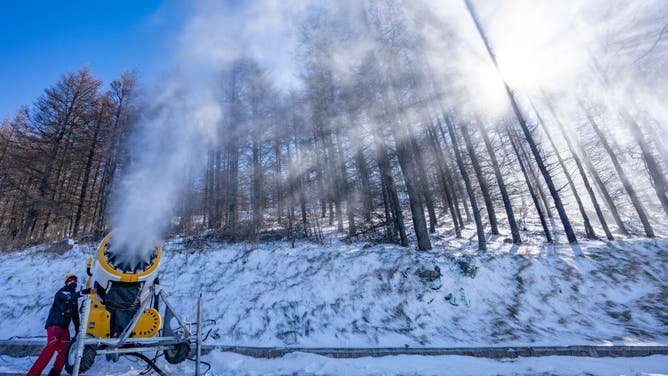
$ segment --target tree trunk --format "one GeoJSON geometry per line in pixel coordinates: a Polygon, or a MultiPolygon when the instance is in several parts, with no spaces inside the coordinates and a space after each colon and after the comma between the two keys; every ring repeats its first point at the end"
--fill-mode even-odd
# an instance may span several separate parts
{"type": "Polygon", "coordinates": [[[456,161],[463,179],[470,202],[473,210],[472,210],[476,225],[478,242],[478,250],[486,250],[486,242],[483,224],[478,207],[474,191],[467,172],[459,149],[455,131],[451,119],[444,113],[445,120],[451,140],[452,145],[456,161]]]}
{"type": "Polygon", "coordinates": [[[384,206],[385,222],[385,239],[388,241],[393,241],[396,237],[394,224],[393,209],[392,203],[390,201],[388,191],[384,180],[381,176],[381,186],[383,202],[384,206]]]}
{"type": "Polygon", "coordinates": [[[255,231],[259,231],[263,223],[263,202],[264,194],[263,173],[262,168],[259,135],[256,135],[252,142],[252,172],[252,206],[253,226],[255,231]]]}
{"type": "Polygon", "coordinates": [[[568,184],[575,199],[579,210],[583,219],[584,223],[586,237],[589,239],[596,239],[596,235],[587,214],[579,194],[574,183],[571,175],[552,137],[547,128],[541,115],[534,106],[533,108],[539,123],[547,137],[549,142],[553,149],[565,176],[566,176],[568,184]]]}
{"type": "MultiPolygon", "coordinates": [[[[453,174],[448,174],[448,184],[452,187],[454,187],[453,192],[453,196],[457,211],[458,215],[458,219],[461,225],[461,228],[464,228],[464,223],[459,206],[460,197],[463,204],[466,217],[466,222],[470,222],[472,220],[471,216],[471,212],[468,205],[467,201],[464,196],[463,192],[464,190],[461,184],[461,180],[455,178],[453,174]]],[[[456,159],[452,151],[452,148],[448,148],[448,144],[443,125],[439,119],[438,123],[441,136],[445,145],[446,149],[450,149],[450,153],[448,153],[448,160],[456,159]]],[[[447,169],[451,171],[452,169],[448,163],[447,169]]]]}
{"type": "Polygon", "coordinates": [[[33,232],[37,219],[38,209],[37,207],[38,203],[44,200],[52,169],[62,140],[66,132],[65,126],[61,126],[54,141],[50,151],[47,157],[47,160],[45,168],[41,175],[40,182],[37,191],[38,195],[36,200],[33,200],[29,207],[27,216],[23,226],[22,237],[26,238],[33,232]]]}
{"type": "Polygon", "coordinates": [[[459,214],[456,210],[456,203],[455,203],[450,189],[452,186],[447,181],[445,168],[446,168],[445,158],[444,157],[443,152],[438,142],[432,123],[427,130],[429,144],[433,152],[436,157],[439,180],[443,197],[443,201],[447,203],[453,223],[453,228],[457,238],[461,238],[461,232],[460,223],[458,223],[458,218],[461,218],[459,214]]]}
{"type": "Polygon", "coordinates": [[[665,175],[661,169],[660,165],[653,154],[650,150],[648,145],[638,123],[635,120],[626,110],[622,110],[622,116],[630,126],[634,138],[640,147],[646,168],[651,179],[652,185],[659,200],[666,214],[668,215],[668,182],[665,175]]]}
{"type": "MultiPolygon", "coordinates": [[[[504,79],[504,87],[516,117],[520,125],[534,157],[549,190],[554,202],[568,240],[572,244],[577,242],[577,239],[562,203],[561,198],[545,165],[522,113],[518,104],[515,99],[514,95],[507,82],[504,79]]],[[[495,66],[498,70],[498,64],[489,42],[476,15],[470,0],[465,0],[466,5],[489,55],[495,66]]]]}
{"type": "Polygon", "coordinates": [[[405,228],[403,216],[398,198],[390,164],[385,144],[378,132],[373,132],[375,141],[377,160],[379,166],[381,179],[386,191],[388,202],[390,203],[395,232],[399,234],[400,240],[400,244],[405,247],[409,246],[405,228]]]}
{"type": "Polygon", "coordinates": [[[411,152],[409,141],[405,139],[408,135],[396,128],[402,128],[402,123],[391,127],[395,141],[397,156],[404,180],[411,210],[413,225],[416,234],[419,250],[430,250],[431,246],[422,204],[419,190],[416,185],[419,180],[416,173],[415,163],[415,157],[411,152]]]}
{"type": "Polygon", "coordinates": [[[618,159],[604,134],[601,131],[598,125],[594,120],[590,112],[583,103],[579,101],[580,106],[583,109],[590,124],[601,141],[601,143],[609,156],[618,175],[635,209],[642,224],[647,237],[653,237],[655,236],[651,225],[649,221],[645,210],[631,183],[618,160],[618,159]]]}
{"type": "MultiPolygon", "coordinates": [[[[345,200],[347,218],[348,220],[348,233],[350,237],[354,237],[356,234],[356,228],[354,218],[354,203],[351,186],[347,176],[346,166],[343,153],[343,145],[341,132],[339,126],[335,129],[337,156],[337,163],[339,166],[339,180],[343,189],[337,189],[336,192],[339,202],[345,200]]],[[[342,220],[339,220],[340,226],[342,231],[342,220]]]]}
{"type": "MultiPolygon", "coordinates": [[[[631,132],[635,140],[640,146],[644,162],[654,189],[661,204],[667,215],[668,213],[668,182],[665,175],[661,170],[660,166],[651,152],[645,140],[639,125],[624,106],[621,104],[617,104],[620,108],[619,113],[621,118],[630,125],[631,132]]],[[[607,75],[600,66],[596,58],[592,58],[594,68],[599,74],[605,88],[611,87],[610,81],[607,75]]],[[[647,227],[643,224],[647,234],[647,227]]]]}
{"type": "Polygon", "coordinates": [[[94,131],[86,162],[82,184],[78,202],[75,220],[74,222],[72,236],[75,237],[78,235],[80,221],[82,214],[85,201],[93,158],[95,154],[97,146],[99,132],[105,110],[104,105],[99,111],[97,119],[95,124],[94,131]]]}
{"type": "Polygon", "coordinates": [[[296,178],[298,185],[297,190],[298,188],[300,210],[302,225],[304,233],[304,237],[308,238],[308,225],[306,201],[306,184],[304,180],[304,176],[306,173],[301,153],[302,147],[301,142],[298,136],[296,126],[296,120],[293,129],[293,140],[295,147],[296,162],[299,173],[296,178]]]}
{"type": "Polygon", "coordinates": [[[357,149],[355,153],[355,162],[360,179],[361,185],[361,192],[364,211],[364,218],[366,223],[371,223],[371,214],[373,210],[373,206],[369,173],[369,171],[361,146],[357,146],[357,149]]]}
{"type": "Polygon", "coordinates": [[[415,175],[411,161],[414,157],[411,154],[406,145],[397,145],[397,154],[404,178],[404,182],[409,197],[409,201],[414,229],[416,234],[419,250],[430,250],[431,246],[422,204],[421,200],[420,193],[415,185],[418,180],[415,175]]]}
{"type": "Polygon", "coordinates": [[[224,197],[222,193],[223,163],[223,153],[221,148],[218,146],[214,152],[215,156],[215,168],[213,171],[213,175],[214,183],[213,192],[214,200],[212,201],[214,205],[214,227],[217,228],[221,227],[222,221],[223,203],[224,197]]]}
{"type": "MultiPolygon", "coordinates": [[[[318,190],[318,194],[320,202],[321,213],[321,217],[325,218],[327,214],[327,210],[328,198],[324,183],[324,175],[322,170],[322,166],[323,166],[321,153],[317,152],[315,153],[316,161],[315,167],[316,171],[316,182],[318,190]]],[[[314,133],[313,146],[318,149],[318,134],[315,124],[314,127],[314,133]]]]}
{"type": "Polygon", "coordinates": [[[621,218],[617,208],[606,186],[603,182],[596,168],[592,164],[583,146],[578,138],[576,136],[576,145],[581,154],[587,168],[594,179],[595,182],[599,191],[603,197],[606,204],[607,208],[611,213],[620,232],[624,235],[629,235],[628,231],[625,226],[621,218]]]}
{"type": "Polygon", "coordinates": [[[239,215],[238,200],[239,178],[239,148],[236,137],[232,137],[228,145],[228,179],[229,185],[227,203],[228,203],[227,214],[227,225],[232,233],[236,233],[239,215]]]}
{"type": "Polygon", "coordinates": [[[541,203],[532,184],[524,158],[519,142],[515,140],[513,135],[509,129],[506,129],[512,147],[516,155],[523,175],[536,210],[547,241],[549,243],[554,242],[547,222],[546,217],[541,208],[541,203]]]}
{"type": "Polygon", "coordinates": [[[274,194],[277,207],[277,222],[280,224],[282,221],[282,216],[284,209],[283,184],[282,170],[281,161],[281,140],[277,131],[274,136],[275,138],[274,143],[275,165],[275,176],[273,180],[275,187],[274,194]]]}
{"type": "MultiPolygon", "coordinates": [[[[579,156],[574,148],[570,138],[563,124],[559,119],[551,103],[545,95],[545,101],[563,136],[566,142],[570,152],[573,157],[591,201],[595,209],[596,213],[608,240],[614,240],[614,237],[608,227],[607,222],[592,188],[579,156]]],[[[548,129],[544,128],[546,133],[548,129]]]]}
{"type": "Polygon", "coordinates": [[[483,173],[471,140],[471,137],[468,129],[468,125],[462,123],[460,128],[463,135],[466,147],[476,176],[480,186],[488,215],[492,234],[497,235],[499,234],[495,211],[486,179],[483,173]]]}
{"type": "Polygon", "coordinates": [[[421,194],[427,208],[429,219],[429,232],[433,234],[436,230],[437,222],[433,200],[431,194],[430,185],[424,164],[424,159],[419,147],[418,147],[414,132],[410,132],[410,136],[412,152],[415,157],[415,164],[417,168],[417,177],[419,178],[418,183],[420,187],[421,194]]]}
{"type": "Polygon", "coordinates": [[[211,186],[212,165],[212,159],[211,152],[208,152],[206,165],[204,185],[204,195],[202,204],[203,210],[203,222],[206,228],[213,228],[212,224],[210,206],[211,198],[212,194],[210,186],[211,186]]]}
{"type": "Polygon", "coordinates": [[[487,151],[490,156],[490,158],[496,179],[498,185],[502,196],[502,199],[509,223],[513,243],[517,244],[521,244],[521,237],[519,232],[519,228],[516,221],[510,198],[508,194],[506,186],[492,145],[484,126],[482,122],[478,119],[476,123],[482,135],[487,151]]]}
{"type": "Polygon", "coordinates": [[[288,198],[288,229],[289,239],[292,244],[292,248],[294,248],[295,240],[294,224],[295,220],[295,196],[297,188],[296,179],[295,174],[289,172],[294,171],[297,167],[292,155],[290,137],[289,135],[286,139],[286,167],[288,171],[286,178],[286,187],[285,187],[288,198]]]}

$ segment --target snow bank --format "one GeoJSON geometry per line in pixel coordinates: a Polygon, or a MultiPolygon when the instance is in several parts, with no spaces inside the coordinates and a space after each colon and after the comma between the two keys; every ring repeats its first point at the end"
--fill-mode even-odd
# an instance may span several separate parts
{"type": "MultiPolygon", "coordinates": [[[[207,343],[221,345],[356,347],[609,344],[667,344],[668,337],[668,239],[631,239],[612,242],[588,242],[577,245],[515,246],[493,238],[487,252],[478,254],[448,240],[435,237],[433,251],[418,252],[392,245],[348,244],[336,241],[324,246],[304,242],[291,249],[287,242],[227,244],[176,239],[166,244],[159,276],[179,310],[194,322],[196,297],[202,292],[204,300],[204,318],[216,320],[207,343]]],[[[0,292],[0,339],[44,335],[43,327],[53,295],[67,272],[84,275],[86,259],[94,254],[94,246],[75,244],[73,249],[63,254],[47,252],[40,247],[0,255],[0,280],[4,287],[0,292]]]]}

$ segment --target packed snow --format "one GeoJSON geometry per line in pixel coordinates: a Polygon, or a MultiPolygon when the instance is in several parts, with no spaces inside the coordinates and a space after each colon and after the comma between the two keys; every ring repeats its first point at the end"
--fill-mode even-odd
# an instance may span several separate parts
{"type": "MultiPolygon", "coordinates": [[[[212,364],[208,374],[212,376],[233,375],[237,376],[264,375],[270,376],[287,375],[345,375],[349,376],[366,375],[418,375],[422,376],[435,375],[563,375],[655,375],[668,374],[668,356],[657,355],[640,358],[595,358],[561,357],[522,358],[498,360],[458,356],[426,356],[404,355],[378,358],[336,359],[305,353],[293,353],[277,359],[259,359],[231,353],[215,352],[205,359],[212,364]]],[[[87,375],[106,376],[137,376],[146,368],[144,364],[122,357],[118,363],[107,362],[100,356],[87,375]]],[[[22,373],[29,368],[33,359],[26,358],[15,359],[0,355],[0,373],[22,373]]],[[[164,364],[163,370],[172,375],[194,375],[194,367],[192,361],[176,365],[164,364]]],[[[202,370],[206,370],[207,366],[202,366],[202,370]]]]}

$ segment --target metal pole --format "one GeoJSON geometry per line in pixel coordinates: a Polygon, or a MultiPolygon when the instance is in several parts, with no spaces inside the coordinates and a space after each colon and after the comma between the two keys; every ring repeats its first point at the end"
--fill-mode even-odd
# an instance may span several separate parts
{"type": "Polygon", "coordinates": [[[196,337],[196,366],[195,375],[200,376],[200,368],[201,346],[202,342],[201,333],[201,312],[202,294],[200,293],[198,300],[197,306],[196,337]]]}
{"type": "Polygon", "coordinates": [[[149,303],[149,299],[146,299],[135,314],[130,324],[126,327],[124,331],[119,338],[115,346],[113,347],[119,347],[129,338],[132,333],[132,331],[139,321],[142,315],[144,310],[149,303]]]}
{"type": "Polygon", "coordinates": [[[80,365],[81,359],[83,354],[84,344],[90,311],[90,299],[85,294],[83,304],[83,314],[80,318],[80,326],[77,341],[76,357],[73,371],[71,376],[79,376],[80,365]]]}
{"type": "Polygon", "coordinates": [[[160,290],[160,293],[159,293],[162,298],[167,310],[171,311],[173,315],[177,320],[180,325],[185,332],[185,336],[183,337],[187,338],[191,336],[191,332],[189,329],[189,324],[188,326],[179,315],[178,316],[169,301],[166,293],[164,290],[160,290]]]}

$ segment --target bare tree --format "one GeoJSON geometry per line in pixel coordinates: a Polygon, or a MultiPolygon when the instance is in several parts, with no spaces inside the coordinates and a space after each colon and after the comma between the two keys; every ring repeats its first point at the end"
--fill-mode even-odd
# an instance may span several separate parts
{"type": "Polygon", "coordinates": [[[471,204],[476,226],[479,250],[486,250],[486,240],[482,221],[478,207],[477,202],[470,179],[466,170],[458,144],[453,122],[448,115],[444,114],[445,120],[451,140],[457,163],[471,204]]]}
{"type": "Polygon", "coordinates": [[[480,119],[477,119],[476,124],[477,124],[484,141],[488,154],[489,154],[494,173],[503,201],[511,232],[513,243],[517,244],[521,243],[521,239],[518,226],[514,214],[511,201],[507,191],[505,182],[498,163],[493,146],[492,145],[484,125],[480,119]]]}
{"type": "Polygon", "coordinates": [[[606,136],[602,132],[596,121],[594,119],[590,111],[583,102],[579,101],[580,107],[583,109],[592,128],[600,139],[602,145],[610,158],[617,173],[636,211],[645,231],[646,236],[650,237],[654,237],[654,231],[648,219],[644,206],[637,195],[631,183],[623,169],[606,136]]]}

